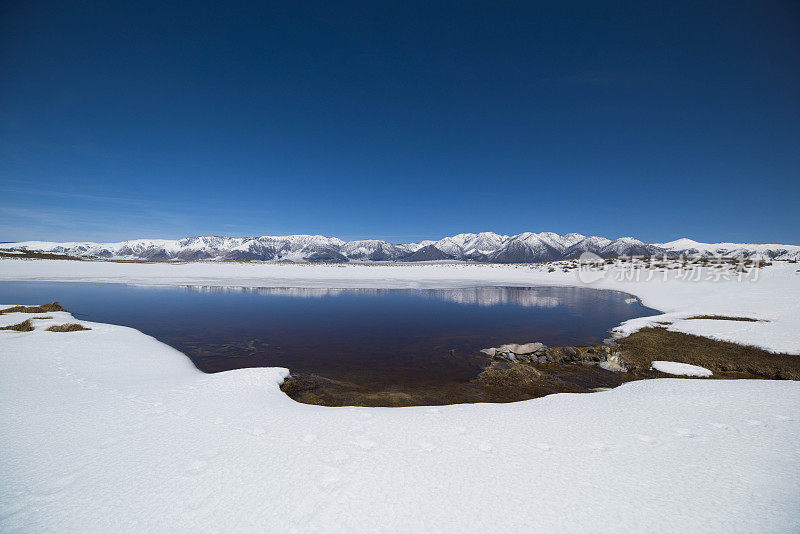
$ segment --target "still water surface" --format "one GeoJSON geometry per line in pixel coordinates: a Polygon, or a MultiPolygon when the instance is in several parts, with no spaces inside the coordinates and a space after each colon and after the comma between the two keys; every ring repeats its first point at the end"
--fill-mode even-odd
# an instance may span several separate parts
{"type": "Polygon", "coordinates": [[[177,287],[29,282],[0,282],[0,304],[37,304],[57,300],[78,319],[132,326],[182,351],[203,371],[216,372],[245,367],[282,366],[296,373],[314,373],[334,379],[387,384],[422,383],[470,380],[485,362],[478,350],[506,343],[539,341],[551,346],[596,344],[608,336],[608,330],[624,320],[657,313],[634,302],[625,302],[630,296],[618,292],[566,287],[491,287],[460,289],[413,290],[177,287]]]}

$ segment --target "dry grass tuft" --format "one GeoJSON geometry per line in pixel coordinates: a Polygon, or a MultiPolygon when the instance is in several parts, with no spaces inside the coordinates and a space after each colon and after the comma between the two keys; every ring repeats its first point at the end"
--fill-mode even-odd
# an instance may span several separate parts
{"type": "Polygon", "coordinates": [[[639,377],[667,376],[649,369],[653,360],[665,360],[702,366],[712,371],[716,378],[762,378],[800,380],[800,356],[781,353],[771,353],[755,347],[711,339],[684,333],[672,332],[660,327],[652,327],[643,329],[627,337],[617,340],[621,350],[621,356],[627,368],[639,377]]]}
{"type": "Polygon", "coordinates": [[[79,331],[90,330],[90,328],[84,326],[76,323],[68,323],[60,325],[55,325],[51,326],[46,329],[47,331],[56,332],[72,332],[79,331]]]}
{"type": "Polygon", "coordinates": [[[0,314],[15,313],[42,313],[62,311],[67,311],[57,302],[53,302],[38,306],[16,306],[0,310],[0,314]]]}
{"type": "Polygon", "coordinates": [[[0,327],[0,330],[6,330],[22,332],[29,332],[34,330],[31,320],[29,319],[17,324],[3,327],[0,327]]]}
{"type": "Polygon", "coordinates": [[[699,316],[688,317],[687,320],[697,320],[701,319],[710,320],[723,320],[730,321],[753,322],[761,322],[762,320],[752,318],[744,317],[729,316],[715,315],[697,315],[699,316]]]}

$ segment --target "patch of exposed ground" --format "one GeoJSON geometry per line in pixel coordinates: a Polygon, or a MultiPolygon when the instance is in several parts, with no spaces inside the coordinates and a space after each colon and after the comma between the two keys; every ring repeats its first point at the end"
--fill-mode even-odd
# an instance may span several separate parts
{"type": "Polygon", "coordinates": [[[47,331],[56,332],[71,332],[89,330],[91,329],[89,328],[77,323],[67,323],[60,325],[55,325],[51,326],[46,329],[47,331]]]}
{"type": "Polygon", "coordinates": [[[687,320],[721,320],[730,321],[753,322],[761,322],[762,320],[752,318],[744,317],[731,316],[713,315],[697,315],[699,316],[688,317],[687,320]]]}
{"type": "Polygon", "coordinates": [[[22,332],[29,332],[34,330],[31,319],[28,319],[20,323],[4,327],[0,327],[0,330],[6,330],[22,332]]]}
{"type": "Polygon", "coordinates": [[[0,251],[0,259],[8,258],[11,259],[41,259],[64,260],[82,261],[89,258],[84,257],[72,256],[64,254],[51,253],[38,251],[28,251],[18,250],[16,251],[0,251]]]}
{"type": "Polygon", "coordinates": [[[67,311],[57,302],[53,302],[38,306],[16,306],[0,310],[0,314],[15,313],[44,313],[62,311],[67,311]]]}
{"type": "Polygon", "coordinates": [[[369,382],[359,383],[335,380],[311,374],[299,374],[288,377],[280,388],[295,401],[311,404],[330,406],[387,406],[391,407],[486,402],[509,402],[525,400],[561,392],[593,392],[597,387],[614,388],[627,380],[625,374],[608,371],[597,366],[580,364],[568,365],[551,364],[535,365],[502,361],[492,361],[487,357],[486,367],[470,381],[455,381],[433,384],[400,384],[376,387],[369,382]]]}
{"type": "Polygon", "coordinates": [[[643,378],[669,376],[649,369],[654,360],[672,361],[705,367],[714,373],[714,378],[762,378],[800,380],[800,356],[781,353],[772,353],[755,347],[737,344],[684,333],[672,332],[660,327],[650,327],[641,330],[627,337],[618,339],[620,358],[631,374],[643,378]]]}

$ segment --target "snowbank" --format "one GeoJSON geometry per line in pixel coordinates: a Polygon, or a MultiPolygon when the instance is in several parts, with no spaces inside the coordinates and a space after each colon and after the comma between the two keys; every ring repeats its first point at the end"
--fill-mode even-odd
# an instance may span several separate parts
{"type": "Polygon", "coordinates": [[[665,315],[635,319],[620,326],[618,334],[623,335],[657,322],[671,321],[668,329],[751,345],[773,351],[800,354],[800,277],[797,264],[779,262],[758,271],[758,278],[739,281],[719,276],[704,268],[698,277],[682,278],[679,272],[640,271],[635,277],[620,269],[612,269],[600,280],[591,284],[582,283],[576,272],[549,271],[547,265],[537,267],[487,264],[404,264],[340,264],[194,263],[179,264],[159,263],[148,264],[54,260],[32,260],[9,259],[0,261],[0,281],[103,282],[162,285],[331,288],[438,288],[486,286],[566,285],[618,290],[638,296],[644,305],[663,311],[665,315]],[[764,322],[743,322],[712,320],[687,320],[693,316],[706,314],[753,317],[764,322]]]}
{"type": "Polygon", "coordinates": [[[709,377],[713,374],[710,370],[700,366],[676,362],[664,361],[653,361],[651,364],[652,368],[663,373],[680,376],[705,377],[709,377]]]}
{"type": "MultiPolygon", "coordinates": [[[[33,333],[0,332],[0,531],[72,532],[257,531],[391,532],[562,531],[736,531],[785,532],[800,528],[800,460],[796,445],[800,436],[800,383],[771,381],[708,381],[673,379],[641,381],[597,394],[563,394],[506,405],[460,405],[432,408],[328,408],[294,403],[278,389],[286,369],[246,369],[204,376],[182,354],[131,328],[79,321],[92,330],[67,333],[45,332],[47,325],[75,321],[66,311],[35,321],[33,333]]],[[[0,315],[0,326],[45,314],[0,315]]]]}

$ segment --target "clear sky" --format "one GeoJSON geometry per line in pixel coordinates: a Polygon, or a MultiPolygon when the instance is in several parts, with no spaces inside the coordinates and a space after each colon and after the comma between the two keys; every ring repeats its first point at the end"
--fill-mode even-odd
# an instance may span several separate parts
{"type": "Polygon", "coordinates": [[[397,242],[487,230],[510,234],[526,231],[578,232],[612,237],[631,235],[652,243],[687,236],[701,241],[800,242],[800,2],[662,2],[274,2],[8,2],[0,3],[0,240],[119,240],[128,238],[317,233],[349,239],[375,236],[397,242]]]}

